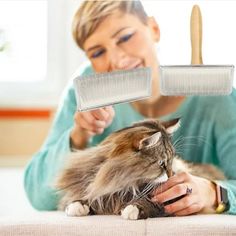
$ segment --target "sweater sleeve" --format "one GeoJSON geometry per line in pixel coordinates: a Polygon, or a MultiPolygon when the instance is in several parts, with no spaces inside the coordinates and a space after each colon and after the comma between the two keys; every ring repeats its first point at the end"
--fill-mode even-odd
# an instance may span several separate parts
{"type": "Polygon", "coordinates": [[[53,187],[53,182],[55,178],[57,173],[62,166],[65,160],[67,155],[70,151],[69,140],[70,132],[73,125],[73,119],[74,113],[76,109],[76,104],[74,92],[73,87],[72,89],[72,82],[65,91],[57,111],[52,127],[50,131],[47,139],[42,147],[39,152],[34,155],[30,162],[27,166],[24,175],[24,186],[27,196],[33,207],[39,210],[55,210],[56,208],[59,197],[53,187]]]}
{"type": "MultiPolygon", "coordinates": [[[[71,80],[65,89],[61,98],[51,129],[45,142],[39,152],[34,155],[25,170],[24,177],[24,186],[26,194],[33,207],[39,210],[56,210],[60,195],[59,197],[54,186],[55,179],[59,171],[63,166],[69,153],[71,152],[70,147],[70,132],[74,125],[74,114],[76,110],[76,100],[73,85],[73,81],[71,80]]],[[[81,75],[87,75],[94,72],[89,63],[85,62],[73,75],[72,78],[81,75]]]]}
{"type": "Polygon", "coordinates": [[[228,196],[230,204],[230,208],[227,213],[230,214],[236,214],[236,125],[235,104],[231,107],[229,104],[228,108],[224,109],[227,112],[222,112],[223,115],[220,116],[220,120],[217,120],[218,124],[215,129],[216,145],[216,149],[218,154],[220,165],[226,176],[228,180],[222,181],[217,181],[222,187],[226,188],[228,192],[228,196]],[[228,112],[227,109],[231,109],[228,112]]]}

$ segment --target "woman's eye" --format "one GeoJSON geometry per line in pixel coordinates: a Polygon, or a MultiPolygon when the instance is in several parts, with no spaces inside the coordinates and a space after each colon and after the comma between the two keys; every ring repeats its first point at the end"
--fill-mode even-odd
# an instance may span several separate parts
{"type": "Polygon", "coordinates": [[[127,41],[133,36],[133,32],[132,34],[128,34],[121,37],[118,41],[118,43],[122,43],[127,41]]]}
{"type": "Polygon", "coordinates": [[[101,50],[98,50],[91,55],[92,58],[96,58],[102,55],[105,51],[104,49],[99,49],[101,50]]]}

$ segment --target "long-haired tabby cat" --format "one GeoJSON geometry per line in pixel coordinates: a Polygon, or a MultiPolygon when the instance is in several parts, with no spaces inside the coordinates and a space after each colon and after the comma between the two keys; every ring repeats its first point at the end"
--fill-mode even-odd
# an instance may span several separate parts
{"type": "Polygon", "coordinates": [[[115,132],[110,135],[102,142],[98,146],[75,152],[68,159],[68,163],[59,176],[56,185],[61,194],[61,199],[57,209],[66,210],[68,216],[81,216],[91,214],[120,214],[126,219],[141,219],[149,217],[166,216],[163,205],[153,203],[150,199],[150,192],[159,184],[165,180],[174,173],[185,171],[198,176],[204,177],[211,180],[220,179],[224,179],[222,172],[210,165],[192,164],[182,160],[176,156],[174,148],[171,142],[171,135],[179,126],[179,119],[163,122],[154,119],[143,121],[115,132]]]}

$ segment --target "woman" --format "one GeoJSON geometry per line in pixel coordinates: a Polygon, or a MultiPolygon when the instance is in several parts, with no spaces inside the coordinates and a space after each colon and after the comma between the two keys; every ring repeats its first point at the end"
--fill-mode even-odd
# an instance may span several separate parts
{"type": "MultiPolygon", "coordinates": [[[[27,167],[25,174],[25,186],[26,192],[33,206],[40,210],[51,210],[56,209],[58,198],[55,190],[51,187],[56,175],[64,163],[67,154],[73,149],[83,149],[97,144],[113,131],[129,125],[135,121],[146,118],[170,119],[176,117],[181,117],[181,126],[173,138],[174,142],[181,137],[185,137],[187,141],[180,154],[184,159],[201,163],[213,163],[222,169],[229,180],[216,183],[227,189],[230,205],[226,213],[236,214],[236,174],[234,165],[236,156],[236,95],[235,91],[228,97],[169,97],[160,95],[159,84],[158,61],[154,44],[160,41],[160,32],[159,27],[154,18],[148,17],[139,1],[88,1],[82,3],[74,18],[73,25],[73,35],[77,44],[86,54],[91,64],[83,70],[82,74],[88,74],[92,72],[106,72],[129,69],[147,66],[152,68],[152,96],[148,99],[127,104],[121,104],[92,111],[80,113],[76,111],[76,104],[74,91],[72,84],[68,87],[60,105],[52,128],[47,140],[41,149],[33,158],[27,167]]],[[[191,190],[185,197],[167,206],[165,211],[178,215],[187,215],[196,213],[207,207],[214,210],[217,206],[216,191],[216,184],[205,179],[190,175],[186,173],[180,173],[171,178],[163,185],[162,190],[155,190],[153,201],[163,202],[177,197],[186,193],[186,189],[191,190]]]]}

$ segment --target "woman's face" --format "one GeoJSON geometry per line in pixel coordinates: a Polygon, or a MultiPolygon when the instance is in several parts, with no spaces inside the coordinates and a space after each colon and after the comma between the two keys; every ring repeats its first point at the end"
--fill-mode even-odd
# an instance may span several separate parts
{"type": "Polygon", "coordinates": [[[155,42],[158,42],[160,35],[158,26],[153,18],[148,18],[148,24],[144,25],[138,17],[134,15],[121,13],[120,11],[115,11],[114,13],[103,20],[93,34],[84,41],[84,49],[91,62],[93,67],[96,72],[108,72],[116,70],[123,70],[141,67],[151,67],[153,71],[156,71],[157,65],[157,59],[155,47],[155,42]]]}

